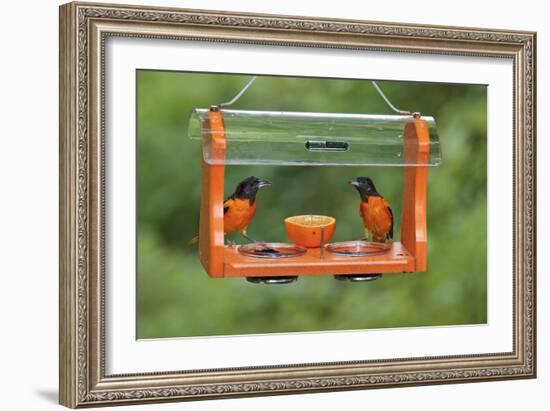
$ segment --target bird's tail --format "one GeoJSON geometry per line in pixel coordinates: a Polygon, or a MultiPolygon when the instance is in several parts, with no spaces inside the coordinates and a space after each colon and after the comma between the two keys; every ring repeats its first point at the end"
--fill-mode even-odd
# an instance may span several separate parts
{"type": "Polygon", "coordinates": [[[190,240],[189,240],[187,244],[189,245],[193,245],[198,243],[199,241],[199,237],[198,235],[194,237],[190,240]]]}

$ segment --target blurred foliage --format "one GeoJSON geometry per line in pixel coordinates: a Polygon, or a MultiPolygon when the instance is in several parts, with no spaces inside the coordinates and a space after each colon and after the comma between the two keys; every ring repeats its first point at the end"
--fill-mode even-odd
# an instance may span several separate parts
{"type": "MultiPolygon", "coordinates": [[[[397,107],[417,110],[436,119],[442,146],[443,164],[429,171],[428,201],[429,256],[427,273],[409,275],[391,275],[373,283],[351,283],[336,281],[330,276],[302,277],[291,285],[274,286],[254,285],[242,279],[209,279],[199,262],[196,246],[188,246],[186,242],[198,233],[200,196],[200,150],[198,142],[187,138],[187,123],[192,110],[228,100],[247,82],[249,76],[150,71],[140,70],[138,74],[138,311],[137,326],[139,338],[146,338],[424,326],[487,323],[486,227],[487,181],[486,86],[402,82],[378,82],[397,107]]],[[[360,175],[371,176],[382,194],[391,202],[396,218],[396,236],[399,241],[403,169],[396,167],[263,167],[233,166],[226,169],[226,195],[230,195],[238,182],[249,175],[271,179],[275,185],[258,193],[258,212],[248,231],[253,238],[270,241],[287,241],[282,220],[289,215],[316,213],[334,216],[338,222],[334,241],[362,238],[363,230],[358,213],[358,195],[346,181],[360,175]]],[[[233,108],[298,111],[360,113],[389,113],[389,109],[368,81],[272,77],[260,77],[233,108]]]]}

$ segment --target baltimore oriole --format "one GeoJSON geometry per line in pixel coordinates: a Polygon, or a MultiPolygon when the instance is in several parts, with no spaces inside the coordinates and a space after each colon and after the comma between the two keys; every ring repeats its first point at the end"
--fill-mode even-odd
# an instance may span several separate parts
{"type": "Polygon", "coordinates": [[[224,202],[224,233],[226,234],[234,232],[238,232],[246,238],[251,240],[247,234],[248,225],[255,214],[257,205],[256,200],[256,194],[260,188],[271,186],[271,181],[259,179],[253,176],[250,176],[239,183],[236,188],[234,193],[224,202]]]}
{"type": "MultiPolygon", "coordinates": [[[[224,201],[224,234],[238,232],[247,239],[254,242],[254,240],[248,237],[247,230],[249,224],[255,214],[257,205],[256,200],[256,194],[260,188],[271,186],[271,182],[267,180],[259,179],[253,176],[250,176],[240,182],[237,186],[234,193],[224,201]]],[[[196,243],[198,240],[198,236],[192,239],[189,243],[196,243]]]]}
{"type": "Polygon", "coordinates": [[[358,190],[361,198],[360,209],[360,214],[364,224],[366,237],[369,238],[368,233],[372,234],[373,241],[380,242],[392,241],[393,237],[393,213],[388,202],[378,193],[372,180],[367,177],[359,177],[349,182],[358,190]]]}

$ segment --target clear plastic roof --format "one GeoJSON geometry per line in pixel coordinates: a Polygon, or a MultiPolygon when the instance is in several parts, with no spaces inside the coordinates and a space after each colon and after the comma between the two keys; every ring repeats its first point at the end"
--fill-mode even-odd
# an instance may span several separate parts
{"type": "Polygon", "coordinates": [[[413,119],[411,115],[381,115],[322,113],[235,110],[221,110],[224,120],[226,144],[226,152],[223,159],[213,155],[211,150],[212,132],[209,128],[208,109],[195,109],[191,116],[189,124],[189,137],[202,140],[203,154],[205,161],[212,164],[221,163],[229,165],[283,165],[392,166],[423,165],[436,166],[441,163],[441,150],[435,122],[432,117],[421,116],[426,121],[429,131],[429,156],[412,157],[404,155],[406,143],[403,136],[405,125],[413,119]]]}

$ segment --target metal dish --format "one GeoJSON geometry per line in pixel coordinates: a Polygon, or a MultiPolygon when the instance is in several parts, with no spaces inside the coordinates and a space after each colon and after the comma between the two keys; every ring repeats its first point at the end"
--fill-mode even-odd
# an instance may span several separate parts
{"type": "Polygon", "coordinates": [[[355,257],[361,257],[381,255],[389,251],[391,247],[391,243],[385,243],[369,242],[360,240],[362,241],[352,241],[331,243],[326,245],[325,248],[328,252],[344,256],[355,257]]]}
{"type": "Polygon", "coordinates": [[[306,248],[291,244],[281,243],[271,243],[259,242],[250,244],[240,245],[237,250],[241,254],[249,257],[260,258],[288,258],[300,256],[307,252],[306,248]]]}

